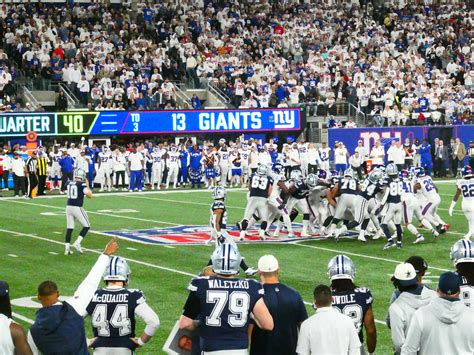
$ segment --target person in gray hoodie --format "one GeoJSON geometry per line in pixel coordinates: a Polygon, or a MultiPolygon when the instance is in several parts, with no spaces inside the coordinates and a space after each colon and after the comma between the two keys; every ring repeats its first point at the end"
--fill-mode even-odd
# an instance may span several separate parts
{"type": "Polygon", "coordinates": [[[401,355],[455,354],[460,355],[474,354],[474,309],[465,306],[460,299],[461,287],[461,280],[458,274],[451,272],[445,272],[440,277],[437,292],[438,297],[434,298],[428,305],[417,310],[413,316],[405,341],[402,348],[401,355]]]}
{"type": "Polygon", "coordinates": [[[389,306],[389,313],[391,329],[392,342],[395,350],[395,354],[400,354],[412,317],[416,310],[428,304],[436,295],[435,292],[419,284],[417,278],[416,271],[412,264],[407,263],[403,263],[396,266],[392,281],[400,292],[399,297],[389,306]]]}

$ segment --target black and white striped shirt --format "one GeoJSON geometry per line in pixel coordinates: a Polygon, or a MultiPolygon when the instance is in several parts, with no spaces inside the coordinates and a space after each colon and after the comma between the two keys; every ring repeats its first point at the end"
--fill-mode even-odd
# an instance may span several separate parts
{"type": "Polygon", "coordinates": [[[27,160],[26,164],[27,170],[29,174],[37,174],[38,163],[36,157],[29,157],[27,160]]]}

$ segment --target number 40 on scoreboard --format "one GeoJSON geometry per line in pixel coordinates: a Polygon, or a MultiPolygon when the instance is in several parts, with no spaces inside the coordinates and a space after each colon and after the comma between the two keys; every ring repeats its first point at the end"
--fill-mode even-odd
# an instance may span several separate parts
{"type": "Polygon", "coordinates": [[[62,113],[58,114],[57,125],[58,123],[58,135],[75,135],[88,134],[90,131],[99,113],[81,112],[69,112],[67,113],[62,113]]]}

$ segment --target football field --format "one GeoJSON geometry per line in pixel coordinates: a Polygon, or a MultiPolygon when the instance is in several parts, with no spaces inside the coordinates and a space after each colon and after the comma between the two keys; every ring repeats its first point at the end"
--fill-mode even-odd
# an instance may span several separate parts
{"type": "MultiPolygon", "coordinates": [[[[0,225],[0,280],[6,280],[10,285],[10,293],[16,318],[27,330],[35,315],[34,303],[37,285],[48,278],[59,284],[61,295],[70,296],[86,275],[112,235],[120,235],[118,255],[126,257],[133,272],[129,287],[143,290],[151,307],[159,314],[161,325],[156,336],[138,353],[145,354],[162,354],[161,349],[170,331],[179,317],[187,295],[186,287],[192,276],[197,274],[206,265],[214,246],[201,245],[203,238],[207,238],[202,226],[207,226],[209,219],[209,207],[212,200],[209,190],[157,191],[156,192],[97,194],[85,203],[92,228],[82,245],[87,249],[84,255],[64,256],[65,210],[65,196],[54,196],[30,200],[7,198],[0,199],[2,214],[0,225]],[[144,244],[145,240],[154,244],[144,244]]],[[[259,242],[241,243],[238,248],[248,264],[255,267],[260,256],[271,253],[280,261],[281,281],[295,288],[308,304],[308,311],[311,316],[312,291],[318,283],[330,284],[326,272],[327,263],[333,256],[342,253],[350,257],[357,266],[356,285],[370,288],[374,298],[373,304],[378,336],[377,354],[393,354],[389,330],[384,323],[393,286],[389,280],[396,264],[413,255],[423,256],[430,266],[425,282],[436,288],[437,278],[443,271],[454,269],[448,255],[452,244],[467,232],[467,222],[460,208],[460,200],[452,217],[448,216],[447,211],[456,186],[453,181],[438,183],[442,200],[440,215],[451,226],[451,230],[434,241],[428,231],[420,229],[427,239],[423,244],[413,245],[414,237],[405,229],[403,248],[383,251],[384,238],[364,244],[356,240],[344,238],[337,243],[333,240],[309,240],[286,243],[259,242]]],[[[246,195],[244,190],[229,190],[226,201],[229,225],[233,225],[243,217],[246,195]]],[[[86,328],[91,338],[90,319],[86,319],[86,328]]],[[[80,227],[76,225],[73,240],[77,237],[80,227]]],[[[144,325],[138,321],[138,336],[144,325]]]]}

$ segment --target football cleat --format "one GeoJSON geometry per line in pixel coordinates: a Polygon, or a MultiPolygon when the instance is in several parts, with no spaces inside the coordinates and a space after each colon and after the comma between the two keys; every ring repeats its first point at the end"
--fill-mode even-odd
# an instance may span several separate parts
{"type": "Polygon", "coordinates": [[[391,238],[389,241],[388,239],[388,241],[383,248],[383,250],[387,250],[391,248],[396,246],[396,245],[391,238]]]}
{"type": "Polygon", "coordinates": [[[420,235],[417,236],[415,242],[414,240],[413,244],[417,244],[423,242],[425,240],[424,236],[420,234],[420,235]]]}
{"type": "Polygon", "coordinates": [[[79,243],[76,243],[72,244],[73,248],[78,252],[81,254],[83,254],[84,253],[82,248],[80,244],[79,243]]]}
{"type": "Polygon", "coordinates": [[[358,240],[363,242],[367,242],[367,240],[365,236],[365,232],[363,231],[362,231],[359,233],[358,240]]]}
{"type": "Polygon", "coordinates": [[[264,240],[262,241],[266,240],[266,236],[265,231],[261,230],[259,232],[259,236],[260,240],[264,240]]]}
{"type": "Polygon", "coordinates": [[[68,244],[66,244],[65,249],[65,253],[64,253],[66,256],[74,254],[73,253],[70,249],[70,245],[68,244]]]}
{"type": "Polygon", "coordinates": [[[397,249],[402,249],[402,242],[398,242],[398,240],[396,244],[397,249]]]}
{"type": "Polygon", "coordinates": [[[244,241],[246,233],[244,232],[246,231],[240,231],[239,240],[240,241],[244,241]]]}
{"type": "Polygon", "coordinates": [[[292,239],[296,238],[296,235],[292,233],[290,233],[286,236],[290,239],[292,239]]]}

